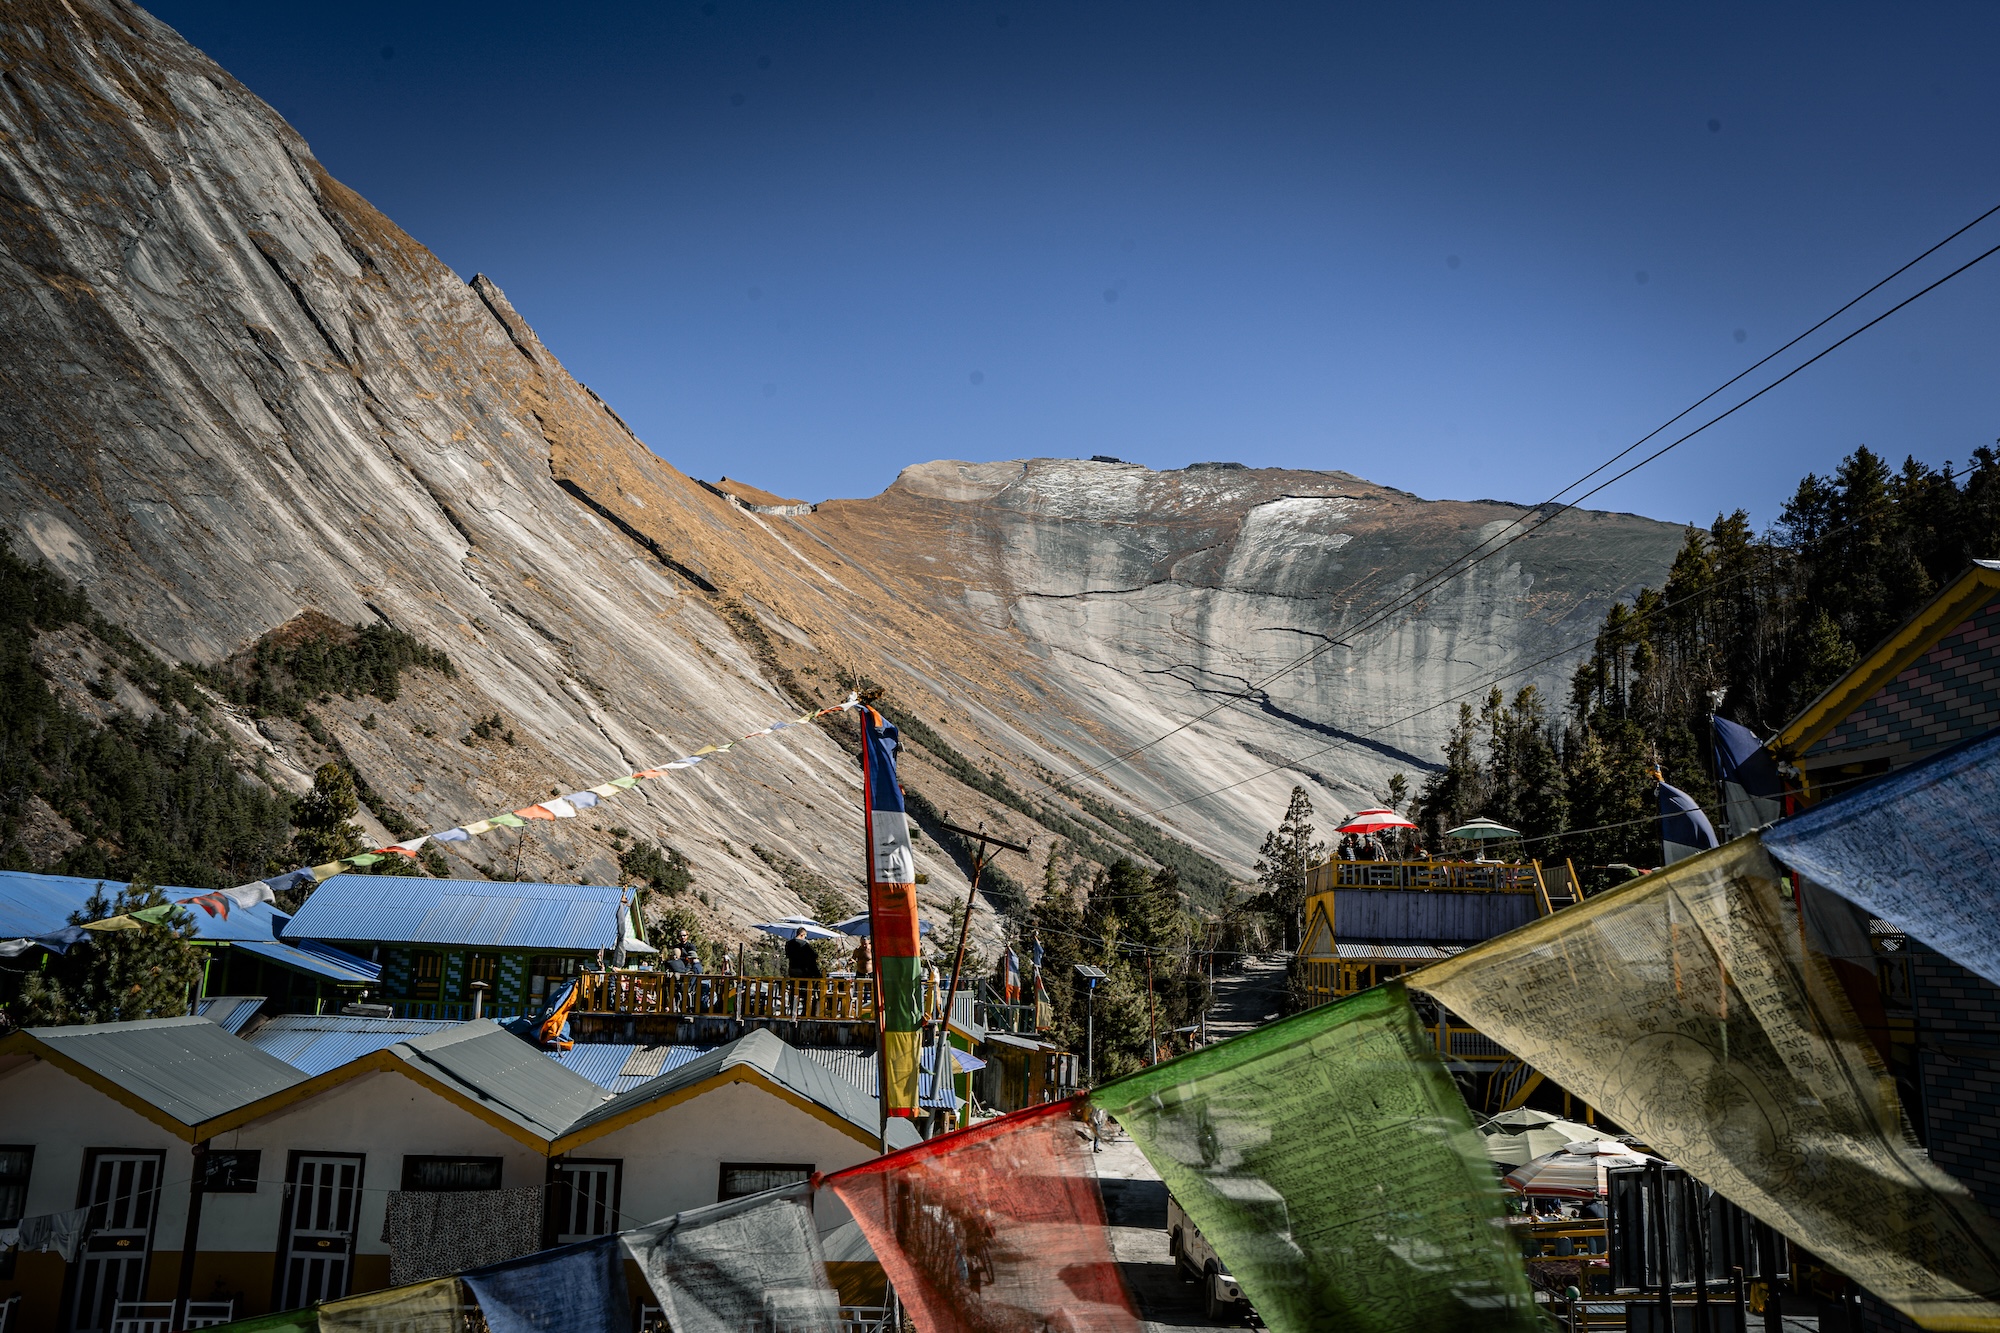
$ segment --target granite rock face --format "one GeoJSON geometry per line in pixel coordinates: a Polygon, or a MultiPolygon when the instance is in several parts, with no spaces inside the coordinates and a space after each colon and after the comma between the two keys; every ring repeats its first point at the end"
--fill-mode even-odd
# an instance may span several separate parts
{"type": "MultiPolygon", "coordinates": [[[[422,828],[441,827],[633,770],[839,698],[849,675],[869,676],[964,755],[958,766],[916,749],[908,778],[950,815],[1037,833],[1019,806],[1047,800],[1089,823],[1072,800],[1040,786],[1156,738],[1307,650],[1347,642],[1079,787],[1141,813],[1243,874],[1292,781],[1306,781],[1335,810],[1372,802],[1386,774],[1431,764],[1452,709],[1402,715],[1585,637],[1610,601],[1662,576],[1679,538],[1675,528],[1626,515],[1574,514],[1374,626],[1369,617],[1434,568],[1525,514],[1515,505],[1426,502],[1346,475],[1205,467],[1178,472],[1060,460],[915,465],[880,497],[765,513],[688,478],[647,450],[610,407],[572,379],[490,280],[460,278],[326,172],[278,115],[146,12],[114,0],[16,0],[0,21],[0,520],[13,542],[83,584],[100,608],[168,659],[214,664],[309,610],[352,624],[382,619],[451,654],[459,680],[418,679],[395,706],[331,699],[324,719],[377,793],[422,828]],[[964,782],[966,761],[1033,797],[1010,810],[964,782]],[[466,741],[473,720],[499,712],[517,735],[512,746],[466,741]]],[[[594,828],[577,819],[527,845],[473,846],[461,871],[602,879],[612,874],[610,822],[685,850],[718,926],[803,908],[753,843],[795,858],[859,901],[858,773],[835,735],[804,729],[760,740],[632,798],[594,828]]],[[[241,718],[230,724],[285,782],[303,785],[315,755],[293,728],[241,718]]],[[[965,889],[960,869],[927,842],[918,851],[935,909],[965,889]]],[[[1508,682],[1556,682],[1569,663],[1558,659],[1508,682]]]]}

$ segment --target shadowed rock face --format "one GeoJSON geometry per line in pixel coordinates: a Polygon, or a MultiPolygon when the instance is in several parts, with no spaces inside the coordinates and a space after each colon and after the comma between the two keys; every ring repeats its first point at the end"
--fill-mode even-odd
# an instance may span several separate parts
{"type": "MultiPolygon", "coordinates": [[[[418,681],[395,706],[331,699],[321,715],[376,790],[422,828],[441,827],[644,766],[839,697],[838,668],[872,675],[974,761],[1023,790],[1151,739],[1304,651],[1350,638],[1283,680],[1113,769],[1098,793],[1141,811],[1249,780],[1166,813],[1179,835],[1243,871],[1293,780],[1318,781],[1331,808],[1371,802],[1385,773],[1431,762],[1452,709],[1438,709],[1264,777],[1253,775],[1586,637],[1610,600],[1662,576],[1679,536],[1673,527],[1622,515],[1574,515],[1365,632],[1370,610],[1524,511],[1501,504],[1430,503],[1343,474],[1210,468],[1175,472],[1064,460],[916,465],[882,496],[786,515],[752,512],[651,455],[609,407],[570,377],[491,281],[464,282],[325,171],[277,114],[145,12],[107,0],[15,0],[0,20],[0,522],[165,657],[212,664],[311,609],[348,623],[384,619],[451,653],[462,679],[418,681]],[[472,720],[497,710],[517,729],[518,745],[480,749],[461,742],[472,720]]],[[[603,819],[681,846],[720,919],[766,918],[802,909],[749,843],[784,851],[852,893],[861,859],[854,764],[826,734],[802,730],[763,740],[634,798],[603,819]]],[[[609,878],[609,837],[576,820],[526,848],[474,847],[470,873],[518,854],[530,876],[609,878]]],[[[1034,831],[915,752],[908,776],[956,819],[1009,818],[1016,833],[1034,831]]],[[[236,732],[296,788],[315,759],[295,730],[270,723],[236,732]]],[[[935,903],[964,891],[957,867],[920,844],[935,903]]],[[[1564,661],[1508,683],[1558,680],[1564,661]]]]}

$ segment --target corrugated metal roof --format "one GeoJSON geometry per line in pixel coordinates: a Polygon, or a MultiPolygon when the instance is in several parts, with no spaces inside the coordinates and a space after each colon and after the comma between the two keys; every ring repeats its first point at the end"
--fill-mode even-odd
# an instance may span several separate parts
{"type": "Polygon", "coordinates": [[[455,1084],[495,1111],[542,1136],[552,1138],[579,1122],[613,1096],[600,1086],[548,1058],[540,1049],[484,1018],[455,1026],[447,1030],[406,1039],[390,1048],[394,1054],[441,1081],[455,1084]]]}
{"type": "Polygon", "coordinates": [[[557,1063],[603,1088],[615,1091],[620,1089],[621,1072],[635,1055],[648,1052],[648,1048],[639,1045],[615,1043],[580,1043],[568,1051],[548,1053],[557,1063]]]}
{"type": "MultiPolygon", "coordinates": [[[[226,918],[198,908],[186,908],[198,939],[237,946],[286,967],[339,981],[372,982],[380,978],[380,966],[309,938],[280,940],[291,918],[268,904],[233,907],[226,918]]],[[[125,886],[122,882],[0,871],[0,939],[45,934],[63,927],[71,913],[80,911],[101,884],[107,899],[114,899],[125,886]]],[[[168,898],[189,897],[205,891],[195,888],[160,886],[168,898]]]]}
{"type": "Polygon", "coordinates": [[[201,999],[196,1008],[197,1015],[215,1023],[225,1031],[237,1036],[255,1016],[266,1001],[266,996],[218,996],[201,999]]]}
{"type": "Polygon", "coordinates": [[[308,1076],[315,1076],[408,1038],[459,1026],[450,1020],[384,1019],[342,1015],[286,1015],[276,1017],[245,1038],[250,1044],[296,1068],[308,1076]]]}
{"type": "Polygon", "coordinates": [[[285,931],[285,938],[405,943],[588,952],[615,946],[618,938],[620,890],[616,887],[337,875],[317,886],[285,931]]]}
{"type": "Polygon", "coordinates": [[[38,1041],[191,1127],[303,1081],[306,1076],[297,1069],[229,1033],[203,1017],[189,1017],[28,1029],[38,1041]]]}
{"type": "Polygon", "coordinates": [[[67,925],[70,914],[77,911],[101,886],[107,900],[113,900],[125,885],[117,881],[5,871],[0,873],[0,939],[43,935],[67,925]]]}
{"type": "MultiPolygon", "coordinates": [[[[866,1049],[819,1047],[798,1048],[809,1058],[833,1070],[871,1098],[879,1095],[875,1052],[866,1049]]],[[[930,1071],[926,1069],[920,1071],[920,1105],[929,1109],[956,1110],[961,1103],[949,1086],[940,1092],[934,1089],[930,1071]]]]}
{"type": "Polygon", "coordinates": [[[325,977],[338,982],[372,983],[380,979],[381,966],[316,941],[297,941],[289,943],[274,941],[232,941],[230,946],[294,970],[325,977]]]}
{"type": "MultiPolygon", "coordinates": [[[[619,1094],[611,1100],[579,1117],[569,1129],[582,1129],[669,1094],[714,1078],[737,1066],[749,1066],[786,1089],[838,1115],[872,1135],[880,1130],[878,1102],[854,1083],[765,1030],[758,1029],[619,1094]]],[[[921,1140],[907,1120],[890,1121],[890,1148],[904,1147],[921,1140]]]]}
{"type": "Polygon", "coordinates": [[[1344,960],[1434,961],[1454,956],[1463,951],[1465,946],[1442,946],[1341,941],[1336,944],[1337,956],[1344,960]]]}

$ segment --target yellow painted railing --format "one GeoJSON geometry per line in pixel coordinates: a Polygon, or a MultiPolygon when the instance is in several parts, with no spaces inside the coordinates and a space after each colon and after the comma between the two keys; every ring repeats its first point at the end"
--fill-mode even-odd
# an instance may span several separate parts
{"type": "Polygon", "coordinates": [[[874,1011],[872,978],[799,979],[795,978],[666,973],[651,971],[613,969],[603,973],[586,973],[580,977],[576,1013],[650,1014],[746,1019],[798,1019],[843,1021],[873,1020],[874,1011]]]}
{"type": "Polygon", "coordinates": [[[1307,893],[1322,893],[1335,888],[1387,888],[1477,890],[1500,892],[1538,893],[1543,891],[1538,862],[1508,863],[1440,860],[1408,861],[1347,861],[1335,860],[1311,868],[1308,872],[1307,893]]]}

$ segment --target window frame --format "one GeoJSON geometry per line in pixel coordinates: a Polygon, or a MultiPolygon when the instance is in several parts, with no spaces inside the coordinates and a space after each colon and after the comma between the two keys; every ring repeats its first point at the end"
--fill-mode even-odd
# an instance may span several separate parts
{"type": "Polygon", "coordinates": [[[402,1154],[400,1169],[401,1192],[445,1193],[475,1192],[484,1190],[504,1188],[504,1158],[499,1156],[452,1154],[402,1154]],[[482,1185],[458,1186],[440,1189],[423,1187],[412,1183],[414,1170],[422,1163],[473,1163],[492,1166],[495,1183],[490,1186],[482,1185]]]}
{"type": "Polygon", "coordinates": [[[745,1191],[734,1194],[726,1193],[730,1172],[735,1171],[772,1171],[797,1172],[801,1174],[801,1183],[810,1180],[817,1168],[814,1164],[790,1162],[764,1162],[726,1161],[718,1163],[718,1179],[717,1202],[726,1202],[732,1199],[741,1198],[763,1191],[745,1191]]]}

